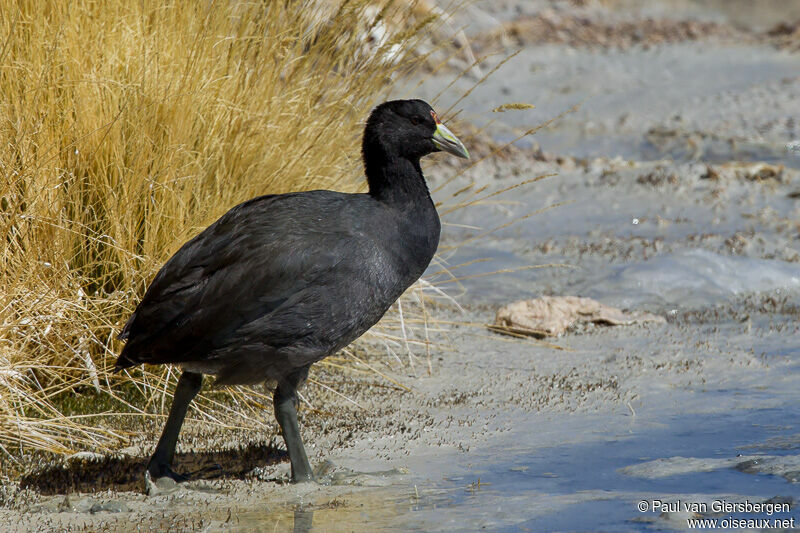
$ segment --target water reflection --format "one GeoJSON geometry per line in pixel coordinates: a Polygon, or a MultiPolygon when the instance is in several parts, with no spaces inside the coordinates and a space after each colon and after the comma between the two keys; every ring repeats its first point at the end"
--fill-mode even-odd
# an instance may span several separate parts
{"type": "Polygon", "coordinates": [[[294,518],[293,533],[309,533],[312,529],[314,513],[312,510],[303,510],[294,510],[294,518]]]}

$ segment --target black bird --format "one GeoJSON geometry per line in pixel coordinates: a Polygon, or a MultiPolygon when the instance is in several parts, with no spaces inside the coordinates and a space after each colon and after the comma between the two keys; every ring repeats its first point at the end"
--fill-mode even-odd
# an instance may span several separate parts
{"type": "Polygon", "coordinates": [[[395,301],[425,271],[439,244],[440,222],[420,167],[420,157],[441,150],[468,159],[466,147],[442,124],[431,107],[421,99],[384,102],[373,110],[365,126],[362,150],[369,193],[349,194],[325,190],[261,196],[236,206],[184,246],[161,268],[119,336],[126,344],[116,362],[117,371],[140,364],[176,364],[182,368],[167,423],[146,470],[153,479],[166,476],[179,481],[186,478],[171,469],[177,438],[189,405],[201,387],[203,374],[215,374],[217,385],[248,384],[275,379],[274,410],[289,452],[293,481],[314,480],[301,438],[296,415],[298,387],[306,378],[310,365],[348,345],[375,324],[395,301]]]}

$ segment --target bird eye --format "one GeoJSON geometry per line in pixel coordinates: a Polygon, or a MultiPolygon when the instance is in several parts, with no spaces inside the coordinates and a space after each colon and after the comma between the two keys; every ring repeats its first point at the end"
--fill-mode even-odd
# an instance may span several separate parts
{"type": "Polygon", "coordinates": [[[414,124],[415,126],[420,124],[420,119],[417,117],[414,117],[410,118],[410,120],[413,126],[414,124]]]}

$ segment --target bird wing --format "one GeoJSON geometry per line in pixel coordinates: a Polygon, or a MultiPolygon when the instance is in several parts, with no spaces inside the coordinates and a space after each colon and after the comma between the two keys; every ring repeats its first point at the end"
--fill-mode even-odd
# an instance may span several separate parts
{"type": "MultiPolygon", "coordinates": [[[[308,217],[307,195],[278,195],[261,197],[237,206],[185,245],[162,267],[120,335],[127,343],[117,362],[117,368],[123,368],[141,363],[172,363],[201,360],[210,352],[229,341],[230,336],[245,324],[251,323],[298,299],[319,278],[335,270],[338,263],[359,253],[359,237],[350,229],[331,223],[331,213],[320,213],[318,217],[308,217]]],[[[280,349],[282,340],[276,336],[274,349],[280,349]]],[[[323,203],[335,212],[336,202],[323,203]]],[[[286,331],[286,338],[296,337],[296,332],[286,331]]]]}

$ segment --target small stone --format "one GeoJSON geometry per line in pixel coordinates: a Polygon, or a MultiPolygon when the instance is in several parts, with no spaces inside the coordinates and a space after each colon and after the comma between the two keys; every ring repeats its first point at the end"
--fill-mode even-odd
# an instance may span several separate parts
{"type": "Polygon", "coordinates": [[[118,501],[111,501],[104,503],[96,503],[92,505],[89,511],[92,515],[98,512],[105,512],[114,513],[125,512],[130,511],[126,503],[118,501]]]}

